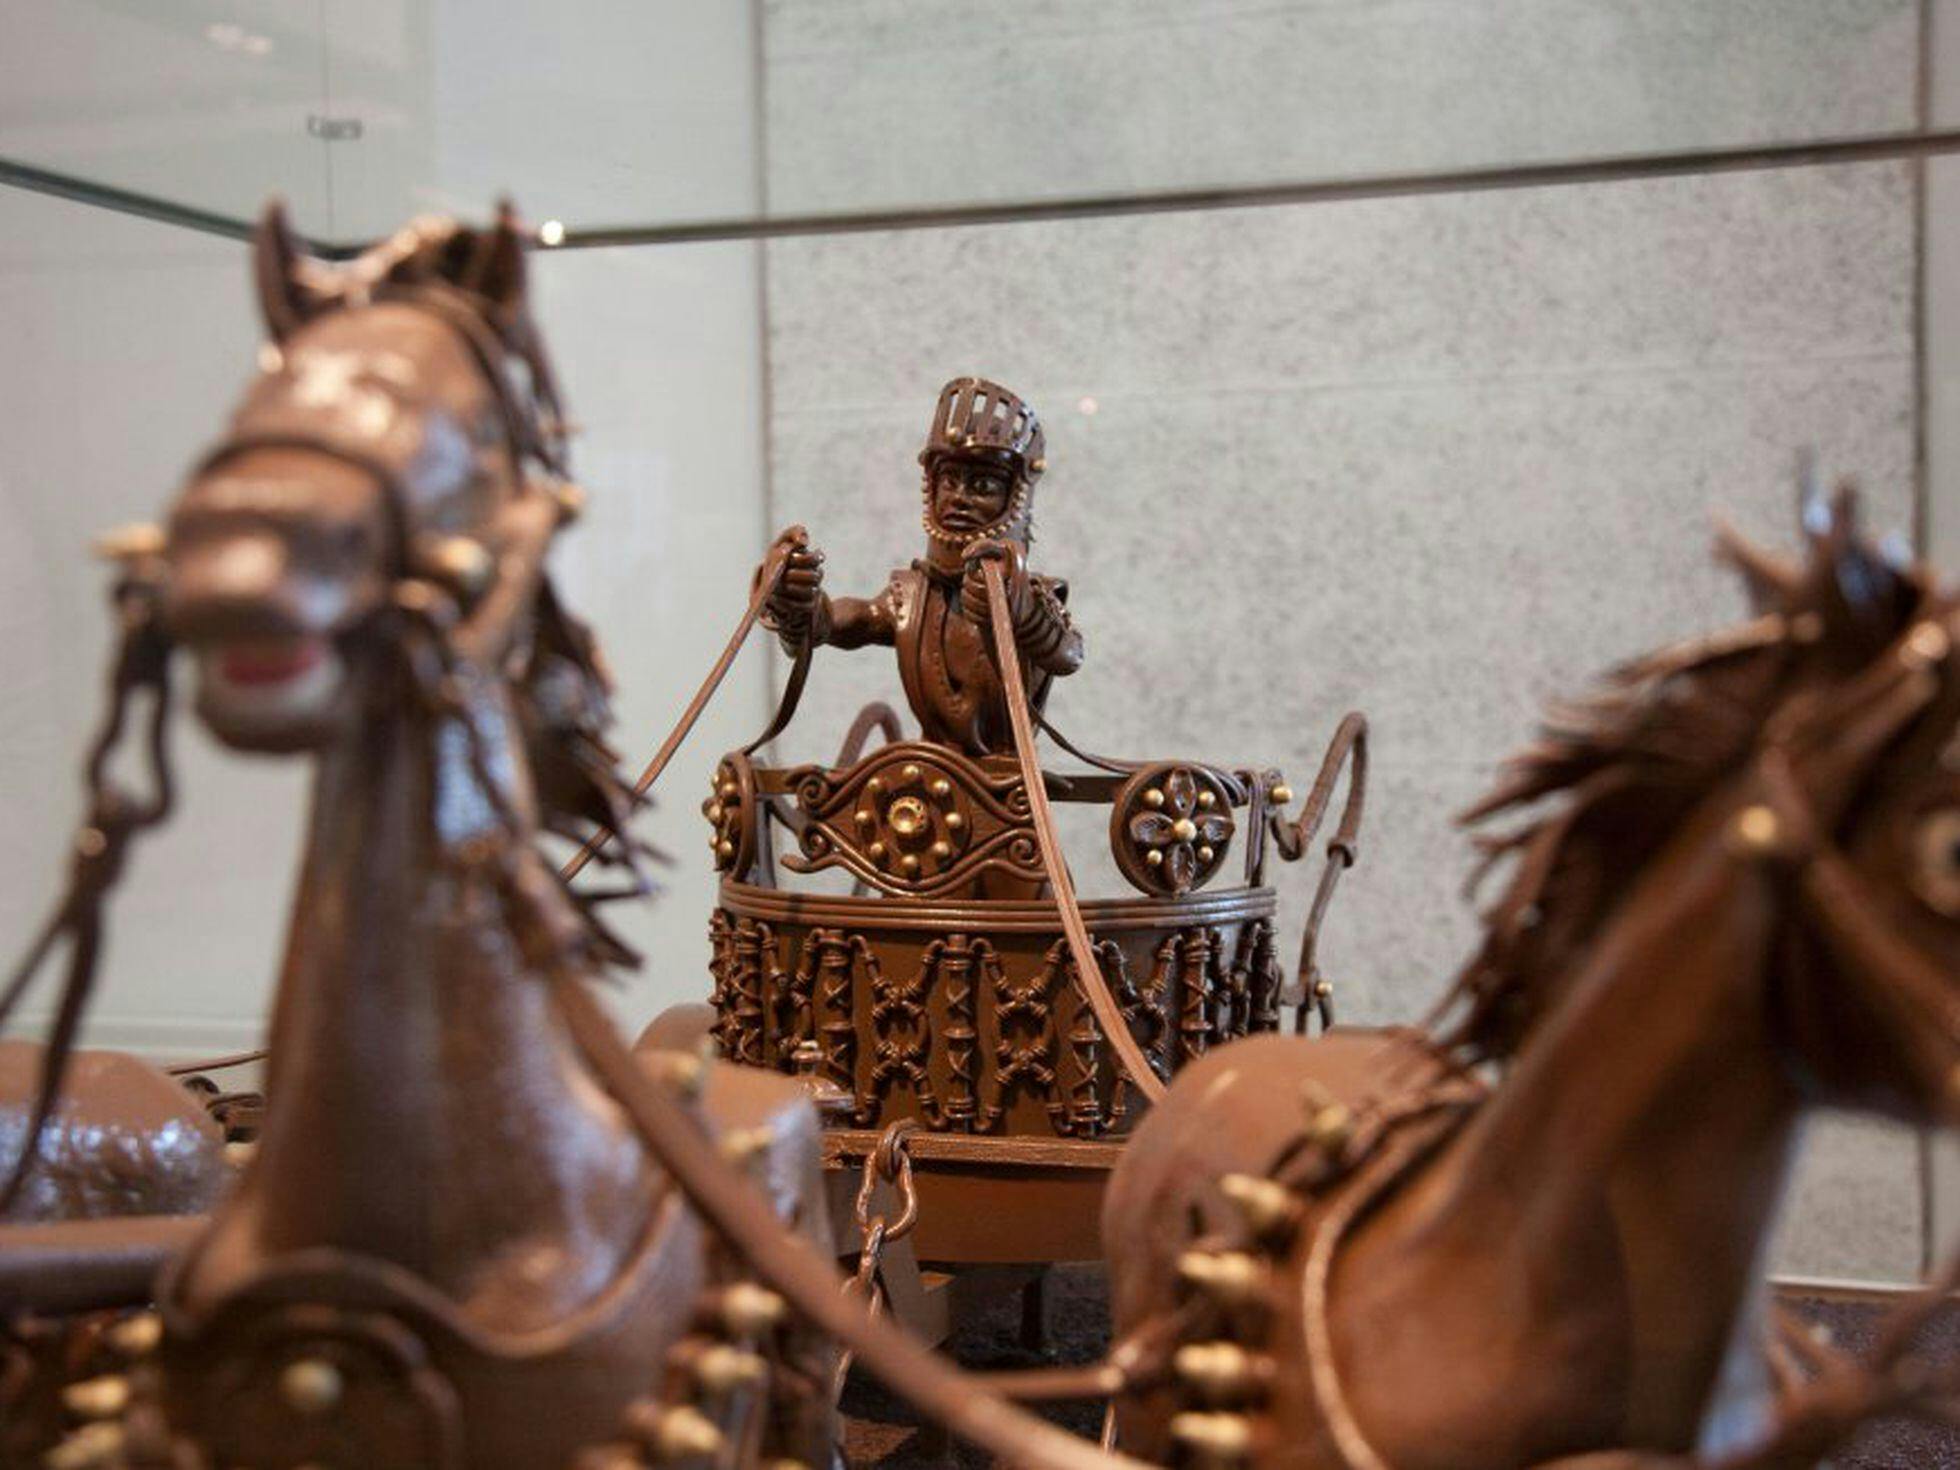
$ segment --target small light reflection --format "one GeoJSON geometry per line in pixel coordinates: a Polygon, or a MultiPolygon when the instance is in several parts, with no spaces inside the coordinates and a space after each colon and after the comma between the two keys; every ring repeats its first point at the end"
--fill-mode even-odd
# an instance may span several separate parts
{"type": "Polygon", "coordinates": [[[565,227],[561,221],[554,219],[547,219],[538,228],[538,239],[545,247],[554,247],[560,245],[565,237],[565,227]]]}
{"type": "Polygon", "coordinates": [[[224,50],[241,51],[251,56],[260,57],[267,55],[274,49],[274,41],[268,36],[250,32],[244,27],[232,22],[218,22],[206,26],[204,33],[209,42],[224,50]]]}
{"type": "Polygon", "coordinates": [[[1092,396],[1084,396],[1078,402],[1077,407],[1080,413],[1086,416],[1092,416],[1098,412],[1099,406],[1097,399],[1092,396]]]}

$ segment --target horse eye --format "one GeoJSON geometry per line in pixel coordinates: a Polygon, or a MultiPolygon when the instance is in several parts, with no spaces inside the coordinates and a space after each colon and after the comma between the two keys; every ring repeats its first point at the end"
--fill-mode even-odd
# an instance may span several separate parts
{"type": "Polygon", "coordinates": [[[1913,831],[1912,884],[1920,899],[1934,910],[1949,917],[1960,918],[1960,805],[1950,805],[1934,809],[1920,817],[1913,831]]]}

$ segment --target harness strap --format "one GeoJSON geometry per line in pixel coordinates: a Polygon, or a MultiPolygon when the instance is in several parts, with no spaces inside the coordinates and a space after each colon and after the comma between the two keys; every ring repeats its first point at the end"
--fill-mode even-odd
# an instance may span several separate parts
{"type": "Polygon", "coordinates": [[[1084,750],[1063,735],[1043,713],[1037,712],[1034,717],[1035,724],[1046,733],[1065,751],[1087,764],[1113,774],[1127,775],[1143,768],[1145,763],[1136,761],[1103,756],[1084,750]]]}
{"type": "Polygon", "coordinates": [[[89,809],[72,845],[68,887],[0,993],[0,1029],[19,1004],[47,956],[65,938],[69,947],[68,963],[49,1031],[33,1109],[21,1146],[0,1189],[0,1215],[4,1215],[18,1197],[38,1153],[42,1136],[57,1104],[98,967],[107,897],[122,875],[129,846],[138,833],[165,820],[174,802],[174,784],[166,740],[171,701],[170,645],[157,617],[154,587],[131,574],[120,579],[113,594],[121,615],[123,637],[112,674],[110,707],[86,763],[89,809]],[[108,762],[120,745],[133,695],[146,688],[153,696],[144,735],[152,789],[148,798],[138,798],[116,785],[107,772],[108,762]]]}
{"type": "Polygon", "coordinates": [[[1368,764],[1368,723],[1362,712],[1350,711],[1341,721],[1323,757],[1323,761],[1298,817],[1289,823],[1276,811],[1268,819],[1276,848],[1284,862],[1299,861],[1326,817],[1335,787],[1344,769],[1348,772],[1347,793],[1336,829],[1329,841],[1303,934],[1292,1002],[1296,1007],[1296,1031],[1304,1031],[1308,1007],[1318,1008],[1324,1029],[1333,1023],[1331,1000],[1316,993],[1317,972],[1316,957],[1319,934],[1342,874],[1358,860],[1358,841],[1366,804],[1368,764]]]}
{"type": "MultiPolygon", "coordinates": [[[[749,603],[716,661],[667,736],[643,770],[633,789],[636,798],[643,798],[655,784],[694,727],[755,626],[769,597],[775,592],[788,567],[791,552],[807,544],[807,535],[801,526],[792,526],[775,538],[758,570],[749,603]]],[[[807,677],[811,654],[808,643],[798,654],[779,706],[765,730],[743,750],[748,754],[780,733],[794,712],[807,677]]],[[[609,832],[595,833],[561,869],[561,878],[568,881],[576,877],[610,842],[609,832]]]]}
{"type": "Polygon", "coordinates": [[[1148,1102],[1162,1099],[1167,1088],[1137,1044],[1104,975],[1082,917],[1057,834],[1036,752],[1032,716],[1020,665],[1010,609],[998,550],[975,549],[983,557],[982,572],[987,590],[995,657],[1002,678],[1018,760],[1037,838],[1074,963],[1075,979],[1128,1080],[1148,1102]]]}

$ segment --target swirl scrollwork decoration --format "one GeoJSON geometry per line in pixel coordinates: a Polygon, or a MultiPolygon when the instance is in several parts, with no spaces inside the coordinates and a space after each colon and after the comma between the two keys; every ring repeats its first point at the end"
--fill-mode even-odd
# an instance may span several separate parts
{"type": "Polygon", "coordinates": [[[884,891],[923,895],[943,891],[991,867],[1039,877],[1039,854],[1027,829],[1027,804],[1016,777],[996,777],[942,747],[903,742],[884,747],[848,771],[829,772],[808,768],[790,773],[788,783],[806,820],[800,834],[801,858],[784,859],[793,872],[841,865],[884,891]]]}

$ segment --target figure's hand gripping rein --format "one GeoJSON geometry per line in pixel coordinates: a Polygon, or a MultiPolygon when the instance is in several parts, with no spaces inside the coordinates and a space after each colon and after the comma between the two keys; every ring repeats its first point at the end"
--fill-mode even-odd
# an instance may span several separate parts
{"type": "MultiPolygon", "coordinates": [[[[786,651],[793,654],[812,644],[824,642],[829,627],[829,600],[822,590],[824,553],[809,544],[800,526],[784,534],[795,538],[779,543],[785,546],[785,555],[774,591],[764,598],[762,624],[776,632],[786,651]]],[[[763,569],[758,567],[757,583],[759,587],[763,569]]]]}

